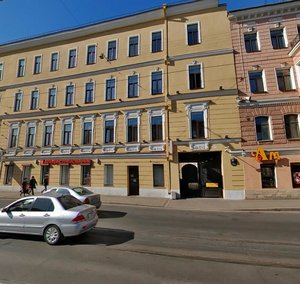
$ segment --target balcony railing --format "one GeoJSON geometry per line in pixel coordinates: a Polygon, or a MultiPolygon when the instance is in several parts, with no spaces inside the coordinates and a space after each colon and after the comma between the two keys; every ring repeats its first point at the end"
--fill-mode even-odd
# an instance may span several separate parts
{"type": "Polygon", "coordinates": [[[297,44],[300,40],[300,34],[296,34],[298,35],[290,42],[290,46],[292,50],[297,44]]]}

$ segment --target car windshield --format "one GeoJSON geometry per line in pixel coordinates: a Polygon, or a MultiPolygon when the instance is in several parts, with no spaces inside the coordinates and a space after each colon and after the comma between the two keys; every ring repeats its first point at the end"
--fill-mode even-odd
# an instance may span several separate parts
{"type": "Polygon", "coordinates": [[[86,188],[84,187],[75,187],[71,189],[77,193],[77,194],[81,196],[84,195],[92,194],[94,192],[92,192],[86,188]]]}
{"type": "Polygon", "coordinates": [[[63,195],[58,198],[58,200],[61,204],[65,210],[66,210],[82,205],[83,203],[79,200],[72,196],[68,195],[63,195]]]}

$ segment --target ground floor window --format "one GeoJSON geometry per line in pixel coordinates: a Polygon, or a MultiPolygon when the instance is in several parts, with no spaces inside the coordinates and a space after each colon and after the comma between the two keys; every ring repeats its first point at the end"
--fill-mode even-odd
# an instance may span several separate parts
{"type": "Polygon", "coordinates": [[[70,169],[69,165],[61,165],[60,168],[60,185],[69,185],[70,169]]]}
{"type": "Polygon", "coordinates": [[[113,186],[113,165],[109,164],[105,164],[107,165],[104,165],[104,186],[113,186]]]}
{"type": "Polygon", "coordinates": [[[262,188],[276,188],[275,168],[275,166],[273,165],[261,165],[261,174],[262,188]]]}
{"type": "Polygon", "coordinates": [[[298,165],[291,165],[291,170],[292,178],[293,188],[300,188],[300,164],[296,164],[298,165]]]}
{"type": "Polygon", "coordinates": [[[161,164],[157,164],[153,165],[153,186],[156,187],[163,187],[164,185],[164,166],[161,164]]]}
{"type": "Polygon", "coordinates": [[[23,165],[22,177],[22,181],[26,178],[28,182],[29,182],[29,181],[31,177],[31,165],[23,165]]]}
{"type": "Polygon", "coordinates": [[[7,185],[12,185],[13,172],[14,170],[14,165],[6,165],[5,168],[5,177],[4,184],[7,185]]]}
{"type": "Polygon", "coordinates": [[[47,177],[49,179],[50,170],[50,166],[48,165],[44,165],[46,166],[41,166],[41,171],[40,180],[40,184],[44,184],[45,177],[47,177]]]}
{"type": "Polygon", "coordinates": [[[81,168],[81,184],[87,186],[91,186],[91,166],[89,165],[82,165],[81,168]]]}

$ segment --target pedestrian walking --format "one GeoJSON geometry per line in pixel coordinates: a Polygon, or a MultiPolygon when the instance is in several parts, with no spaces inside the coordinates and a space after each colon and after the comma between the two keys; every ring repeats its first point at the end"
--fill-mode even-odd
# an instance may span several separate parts
{"type": "Polygon", "coordinates": [[[34,195],[34,189],[36,189],[37,182],[34,176],[32,176],[29,182],[29,187],[31,190],[32,195],[34,195]]]}
{"type": "Polygon", "coordinates": [[[27,192],[28,194],[28,183],[27,178],[24,178],[22,184],[20,192],[20,197],[23,193],[24,197],[27,192]]]}
{"type": "Polygon", "coordinates": [[[42,193],[47,190],[47,187],[49,183],[49,176],[47,175],[46,174],[43,180],[44,190],[43,188],[42,193]]]}

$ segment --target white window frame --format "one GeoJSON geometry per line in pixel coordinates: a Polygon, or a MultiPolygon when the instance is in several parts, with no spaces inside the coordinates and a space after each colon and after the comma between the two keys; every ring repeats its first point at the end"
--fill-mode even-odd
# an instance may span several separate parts
{"type": "Polygon", "coordinates": [[[186,104],[185,106],[187,114],[188,122],[188,136],[191,140],[192,138],[192,123],[191,116],[193,112],[203,112],[204,126],[204,138],[207,139],[208,137],[208,114],[209,102],[202,102],[200,103],[196,103],[186,104]]]}
{"type": "Polygon", "coordinates": [[[4,73],[4,62],[0,62],[0,81],[4,80],[3,79],[4,73]]]}
{"type": "Polygon", "coordinates": [[[94,115],[90,115],[92,116],[83,116],[79,119],[81,119],[81,144],[84,145],[93,145],[94,143],[94,136],[95,132],[94,134],[95,128],[94,129],[95,121],[96,116],[94,115]],[[88,122],[92,123],[92,131],[91,144],[83,144],[84,136],[84,123],[90,123],[88,122]]]}
{"type": "Polygon", "coordinates": [[[92,65],[97,63],[97,44],[95,43],[90,43],[92,44],[88,44],[86,47],[86,65],[92,65]],[[96,47],[95,48],[95,61],[92,63],[88,63],[88,48],[92,46],[96,47]]]}
{"type": "Polygon", "coordinates": [[[54,119],[50,120],[44,120],[43,123],[43,127],[42,140],[41,138],[42,142],[42,147],[49,147],[53,145],[54,133],[54,119]],[[46,126],[51,126],[51,138],[50,145],[45,146],[45,138],[46,130],[45,132],[46,126]]]}
{"type": "Polygon", "coordinates": [[[33,68],[32,73],[33,75],[37,75],[42,73],[42,69],[43,55],[41,54],[37,55],[35,55],[33,61],[33,68]],[[38,72],[35,72],[35,68],[36,58],[37,58],[40,57],[40,63],[38,72]]]}
{"type": "Polygon", "coordinates": [[[277,70],[281,70],[288,69],[290,71],[291,87],[292,87],[291,92],[292,90],[296,90],[295,74],[292,66],[289,68],[282,67],[278,68],[275,67],[274,69],[276,81],[277,87],[277,91],[281,91],[279,89],[279,85],[277,75],[277,70]]]}
{"type": "Polygon", "coordinates": [[[53,87],[48,88],[47,99],[47,103],[46,101],[47,108],[55,108],[57,105],[57,87],[55,86],[51,86],[53,87]],[[50,89],[55,89],[55,101],[54,106],[49,107],[49,93],[50,89]]]}
{"type": "Polygon", "coordinates": [[[26,64],[27,66],[26,58],[18,58],[17,64],[16,77],[19,78],[17,77],[24,77],[26,72],[26,64]],[[24,60],[24,65],[23,74],[22,72],[21,76],[19,76],[19,64],[21,60],[24,60]]]}
{"type": "Polygon", "coordinates": [[[35,121],[30,121],[26,123],[26,134],[25,139],[26,139],[24,144],[26,148],[34,147],[36,143],[36,138],[37,126],[37,122],[35,121]],[[29,135],[29,128],[34,128],[34,129],[33,145],[32,146],[28,146],[27,144],[29,135]]]}
{"type": "Polygon", "coordinates": [[[65,92],[65,97],[64,106],[71,106],[75,105],[75,101],[76,89],[76,84],[72,82],[70,82],[70,83],[66,85],[65,92]],[[73,91],[72,104],[70,104],[66,105],[66,99],[67,91],[67,87],[70,87],[68,86],[73,86],[73,91]]]}
{"type": "MultiPolygon", "coordinates": [[[[284,121],[285,120],[285,116],[294,115],[298,116],[297,117],[298,125],[298,129],[300,133],[300,114],[292,113],[285,113],[283,119],[284,117],[284,121]]],[[[287,140],[293,140],[293,138],[287,138],[287,140]]],[[[285,135],[286,133],[286,128],[285,130],[285,135]]],[[[285,123],[285,121],[283,122],[285,123]]],[[[297,137],[296,139],[298,139],[297,137]]]]}
{"type": "Polygon", "coordinates": [[[128,119],[132,119],[133,118],[137,119],[137,134],[138,138],[136,142],[136,143],[140,143],[140,137],[141,137],[140,133],[141,115],[141,111],[139,110],[137,111],[125,111],[124,114],[124,119],[125,135],[125,139],[126,143],[130,143],[128,141],[128,119]]]}
{"type": "Polygon", "coordinates": [[[19,137],[20,132],[20,128],[21,122],[17,122],[15,123],[11,123],[9,126],[9,138],[7,147],[10,148],[12,137],[12,129],[17,129],[17,131],[16,146],[14,147],[18,147],[19,137]]]}
{"type": "MultiPolygon", "coordinates": [[[[188,42],[188,26],[190,25],[197,24],[198,26],[198,42],[197,44],[201,44],[202,43],[201,34],[201,25],[200,21],[192,21],[194,22],[189,22],[185,24],[185,28],[186,40],[186,45],[189,46],[193,46],[193,45],[189,45],[188,42]]],[[[196,45],[195,43],[194,46],[195,45],[196,45]]]]}
{"type": "Polygon", "coordinates": [[[266,79],[265,70],[263,69],[261,70],[249,70],[248,73],[248,77],[247,79],[249,88],[249,92],[252,93],[251,89],[250,78],[250,73],[261,72],[262,72],[263,89],[263,92],[268,92],[266,79]]]}
{"type": "Polygon", "coordinates": [[[85,83],[85,87],[84,98],[83,103],[86,104],[94,103],[95,101],[95,90],[96,84],[94,80],[91,80],[85,83]],[[92,101],[87,103],[86,100],[86,94],[87,84],[90,84],[91,83],[93,84],[93,88],[92,101]]]}
{"type": "MultiPolygon", "coordinates": [[[[129,77],[133,76],[137,76],[138,78],[138,86],[137,97],[141,96],[140,95],[140,75],[139,73],[135,73],[134,71],[134,73],[127,75],[126,82],[127,82],[126,89],[126,97],[129,98],[129,92],[128,91],[129,87],[128,89],[129,85],[129,77]]],[[[130,97],[130,98],[134,98],[135,97],[130,97]]]]}
{"type": "Polygon", "coordinates": [[[164,34],[162,29],[158,29],[160,30],[155,30],[150,32],[150,53],[157,53],[157,52],[153,52],[152,49],[152,38],[153,33],[161,32],[161,50],[159,52],[164,51],[164,34]]]}
{"type": "Polygon", "coordinates": [[[272,121],[272,117],[268,115],[259,115],[254,118],[255,128],[255,137],[256,141],[260,143],[260,142],[267,141],[273,141],[272,121]],[[263,140],[265,139],[259,140],[257,140],[256,124],[256,118],[258,117],[268,117],[268,121],[269,133],[270,139],[268,140],[263,140]]]}
{"type": "Polygon", "coordinates": [[[113,75],[109,76],[111,77],[105,79],[104,88],[104,101],[109,102],[113,101],[117,99],[117,77],[113,75]],[[112,80],[114,79],[115,81],[115,98],[111,100],[106,100],[106,92],[107,82],[108,80],[112,80]]]}
{"type": "Polygon", "coordinates": [[[113,120],[114,122],[114,139],[113,144],[116,144],[117,138],[116,136],[117,132],[117,125],[118,113],[117,112],[113,113],[109,113],[103,114],[101,115],[102,119],[102,127],[103,131],[102,136],[104,146],[105,145],[109,143],[105,143],[105,122],[108,121],[113,120]]]}
{"type": "MultiPolygon", "coordinates": [[[[152,117],[159,116],[163,117],[162,118],[162,141],[165,141],[165,119],[166,113],[165,109],[150,109],[147,111],[148,115],[148,122],[149,128],[148,135],[149,141],[152,141],[152,120],[151,122],[152,117]]],[[[154,143],[157,141],[153,141],[154,143]]]]}
{"type": "Polygon", "coordinates": [[[20,112],[22,110],[23,98],[23,91],[20,90],[16,92],[15,93],[13,104],[13,108],[11,108],[15,111],[14,112],[20,112]],[[20,109],[16,110],[15,110],[16,96],[19,92],[21,95],[20,105],[20,109]]]}
{"type": "Polygon", "coordinates": [[[127,55],[129,58],[139,56],[140,54],[141,45],[140,42],[140,36],[141,38],[140,34],[134,34],[136,35],[132,35],[128,36],[127,43],[127,55]],[[134,56],[130,56],[129,53],[130,55],[130,38],[134,38],[132,37],[138,37],[138,54],[134,56]]]}
{"type": "Polygon", "coordinates": [[[70,117],[72,118],[63,118],[61,121],[62,126],[61,129],[61,145],[65,146],[69,146],[73,145],[73,137],[74,123],[74,119],[75,121],[74,117],[70,117]],[[65,145],[63,144],[64,138],[64,126],[67,124],[71,124],[71,138],[70,145],[65,145]]]}
{"type": "Polygon", "coordinates": [[[78,57],[78,49],[77,47],[75,48],[70,48],[68,49],[68,53],[67,68],[70,69],[75,68],[77,67],[78,57]],[[70,56],[70,52],[73,50],[77,51],[76,52],[75,65],[73,67],[69,67],[70,56]]]}
{"type": "Polygon", "coordinates": [[[162,74],[162,93],[160,94],[159,93],[154,95],[154,96],[159,95],[164,94],[164,70],[162,68],[158,67],[156,68],[154,69],[156,70],[151,70],[150,73],[150,90],[149,94],[153,95],[152,94],[152,73],[161,72],[162,74]]]}
{"type": "Polygon", "coordinates": [[[30,94],[30,98],[29,107],[30,110],[35,110],[39,108],[40,96],[40,91],[37,87],[36,89],[32,90],[30,94]],[[37,108],[33,109],[31,109],[32,97],[32,93],[36,91],[38,93],[37,104],[37,108]]]}
{"type": "Polygon", "coordinates": [[[204,79],[204,72],[203,63],[201,62],[193,61],[193,62],[187,65],[187,86],[188,90],[192,90],[192,91],[196,90],[200,90],[198,89],[191,89],[190,86],[189,69],[190,65],[191,66],[199,65],[200,67],[200,74],[201,84],[200,89],[205,89],[203,88],[205,88],[204,79]]]}
{"type": "Polygon", "coordinates": [[[103,177],[104,175],[103,181],[103,185],[104,187],[108,187],[113,186],[114,182],[114,165],[112,164],[104,164],[103,171],[103,177]],[[112,179],[112,183],[109,183],[110,177],[108,179],[108,172],[107,170],[108,166],[112,169],[111,174],[112,172],[111,181],[112,179]]]}
{"type": "Polygon", "coordinates": [[[50,72],[54,72],[59,70],[60,56],[60,55],[59,51],[54,51],[56,52],[51,52],[50,57],[50,62],[49,66],[50,68],[49,67],[50,72]],[[53,54],[57,54],[58,55],[57,60],[57,69],[53,70],[51,70],[52,62],[52,58],[53,54]]]}
{"type": "Polygon", "coordinates": [[[118,58],[118,44],[119,40],[117,39],[109,39],[111,40],[107,40],[106,45],[106,57],[108,61],[110,61],[112,60],[109,60],[108,51],[108,49],[109,43],[115,41],[116,43],[116,58],[113,60],[117,60],[118,58]]]}

